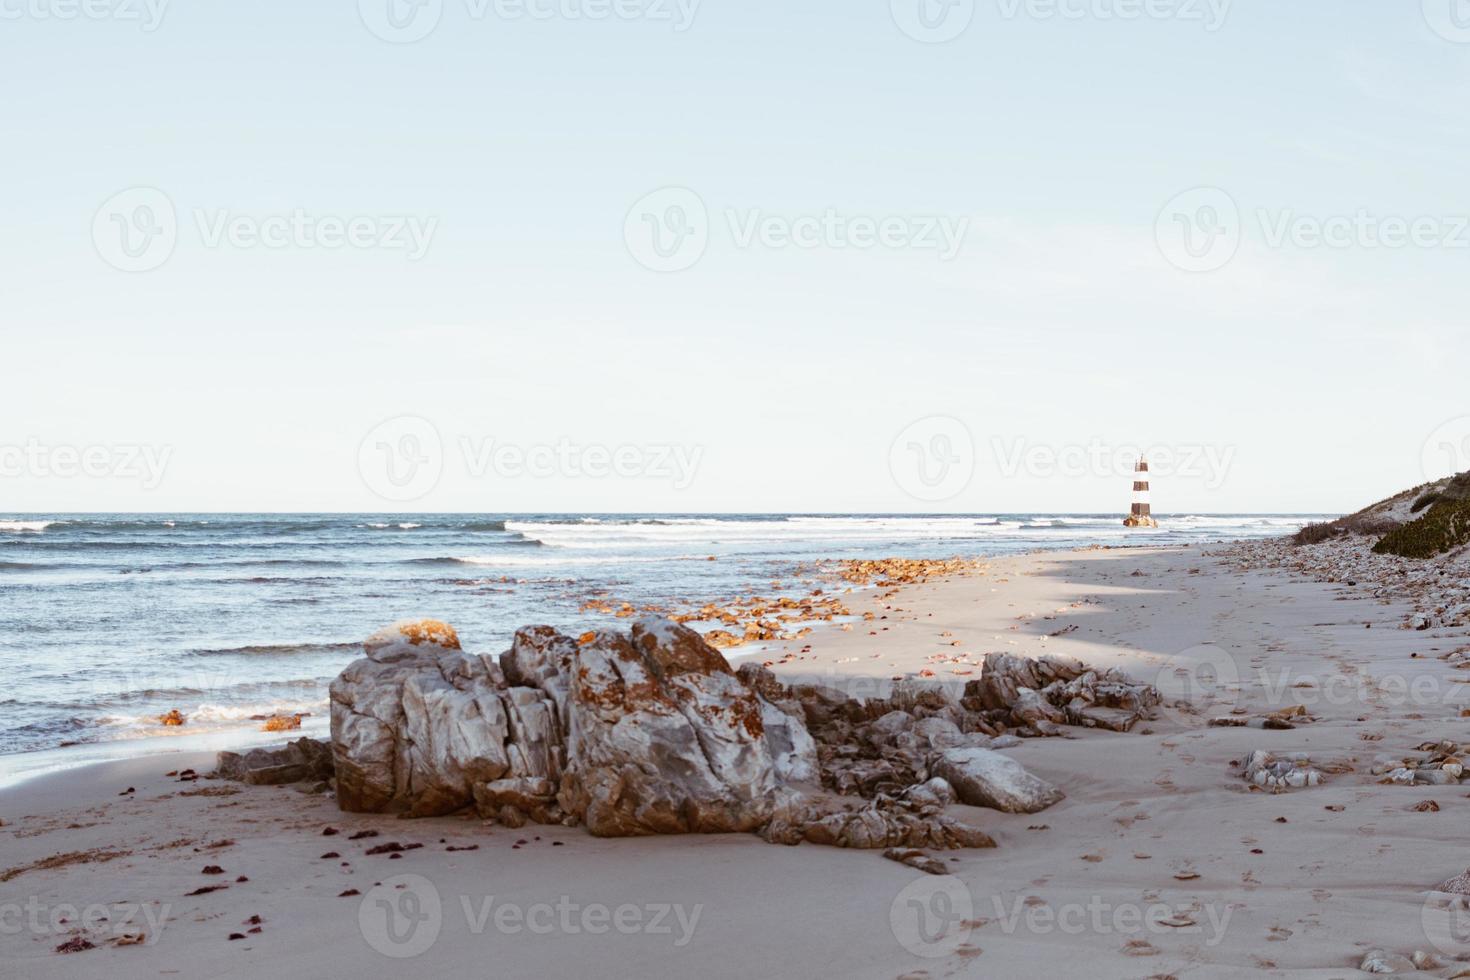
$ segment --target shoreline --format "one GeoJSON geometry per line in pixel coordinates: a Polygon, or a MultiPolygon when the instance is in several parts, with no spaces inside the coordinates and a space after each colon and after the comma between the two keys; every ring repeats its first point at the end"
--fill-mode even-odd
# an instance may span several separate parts
{"type": "MultiPolygon", "coordinates": [[[[325,701],[320,712],[303,718],[300,731],[267,733],[253,726],[215,727],[200,730],[172,729],[160,725],[156,733],[87,741],[81,741],[18,752],[0,753],[0,789],[16,786],[39,775],[106,762],[200,750],[219,751],[271,745],[293,737],[329,738],[329,712],[325,701]]],[[[772,639],[741,643],[733,646],[715,644],[733,665],[791,647],[794,639],[801,647],[818,635],[841,631],[842,622],[813,620],[792,623],[792,627],[811,626],[813,633],[786,641],[772,639]]],[[[1030,558],[1042,555],[1082,553],[1093,550],[1172,550],[1193,546],[1191,544],[1091,545],[1075,548],[1041,548],[993,556],[979,556],[960,560],[982,564],[1008,558],[1030,558]]],[[[689,604],[677,618],[704,633],[719,626],[718,620],[704,620],[684,615],[693,610],[714,605],[735,606],[745,596],[718,601],[689,604]]],[[[826,582],[840,566],[865,559],[829,558],[816,562],[823,574],[814,578],[811,568],[796,568],[795,578],[826,582]]],[[[838,589],[828,589],[827,599],[840,598],[859,604],[883,586],[871,582],[838,589]]],[[[606,626],[617,627],[624,621],[611,615],[615,599],[588,599],[583,608],[607,607],[606,626]]],[[[861,612],[838,618],[851,624],[855,631],[862,623],[861,612]]],[[[937,562],[951,559],[930,558],[917,560],[937,562]]],[[[1227,542],[1217,542],[1210,546],[1226,546],[1227,542]]]]}
{"type": "Polygon", "coordinates": [[[410,963],[462,973],[492,960],[502,976],[559,974],[595,957],[613,976],[846,972],[867,978],[958,974],[1229,977],[1251,972],[1310,977],[1349,976],[1372,949],[1437,955],[1433,885],[1464,870],[1458,839],[1467,802],[1463,787],[1389,784],[1371,771],[1378,755],[1418,756],[1417,745],[1447,739],[1470,741],[1470,720],[1458,716],[1470,688],[1443,655],[1467,643],[1464,628],[1402,629],[1414,605],[1343,583],[1312,582],[1281,568],[1244,569],[1230,548],[1186,546],[1040,553],[991,559],[987,572],[909,585],[852,600],[853,612],[874,611],[868,629],[824,630],[781,646],[801,658],[771,668],[782,680],[817,676],[855,693],[925,669],[958,682],[966,666],[934,658],[993,652],[1070,655],[1162,686],[1167,707],[1129,734],[1078,729],[1061,738],[1027,739],[1005,753],[1065,791],[1068,798],[1033,816],[956,807],[999,846],[940,853],[969,906],[961,940],[937,957],[918,955],[900,920],[914,882],[939,881],[870,852],[770,845],[748,835],[594,839],[580,829],[534,826],[513,830],[455,816],[412,821],[339,813],[332,798],[284,788],[167,778],[184,756],[150,756],[42,776],[0,791],[7,873],[39,862],[56,864],[15,873],[3,889],[51,908],[123,901],[170,911],[153,943],[54,954],[71,927],[0,936],[0,955],[40,978],[104,968],[119,978],[151,976],[186,961],[199,973],[304,969],[327,977],[372,974],[389,962],[382,937],[360,917],[375,884],[405,873],[429,881],[442,902],[438,937],[410,963]],[[689,932],[597,932],[560,920],[549,935],[462,914],[487,899],[523,912],[562,901],[590,908],[682,909],[689,932]],[[1320,785],[1273,794],[1251,789],[1239,762],[1260,748],[1345,762],[1320,785]],[[1221,650],[1239,675],[1185,711],[1168,702],[1221,650]],[[1299,703],[1310,715],[1287,730],[1209,726],[1214,717],[1260,718],[1299,703]],[[424,846],[391,862],[346,837],[359,829],[424,846]],[[228,889],[194,897],[206,860],[224,867],[228,889]],[[226,938],[256,914],[263,932],[226,938]],[[1161,905],[1168,921],[1145,917],[1161,905]]]}

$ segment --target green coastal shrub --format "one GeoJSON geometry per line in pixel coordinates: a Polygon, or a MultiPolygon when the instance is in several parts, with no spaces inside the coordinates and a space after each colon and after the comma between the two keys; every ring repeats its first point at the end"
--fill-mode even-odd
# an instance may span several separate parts
{"type": "Polygon", "coordinates": [[[1452,550],[1470,541],[1470,499],[1440,499],[1432,505],[1422,517],[1391,530],[1373,547],[1374,552],[1412,558],[1426,558],[1452,550]]]}
{"type": "Polygon", "coordinates": [[[1410,509],[1410,513],[1417,513],[1440,499],[1440,494],[1435,491],[1431,491],[1418,498],[1412,505],[1410,509]]]}
{"type": "Polygon", "coordinates": [[[1298,545],[1313,544],[1335,537],[1341,532],[1335,526],[1335,522],[1320,522],[1318,523],[1310,523],[1301,528],[1293,537],[1293,542],[1298,545]]]}

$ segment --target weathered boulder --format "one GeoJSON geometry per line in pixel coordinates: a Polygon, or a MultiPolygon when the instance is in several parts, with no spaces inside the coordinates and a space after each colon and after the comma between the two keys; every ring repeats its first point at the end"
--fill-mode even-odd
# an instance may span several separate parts
{"type": "Polygon", "coordinates": [[[476,787],[506,777],[555,778],[563,765],[564,745],[553,700],[542,690],[507,687],[501,669],[492,659],[464,654],[451,627],[431,620],[397,623],[375,634],[363,645],[366,657],[349,665],[331,684],[331,724],[339,806],[353,812],[405,812],[412,816],[442,815],[475,803],[476,787]]]}
{"type": "Polygon", "coordinates": [[[601,630],[579,650],[567,700],[571,718],[568,772],[563,775],[559,799],[564,810],[579,815],[593,834],[601,836],[754,830],[771,819],[779,776],[765,734],[759,697],[740,682],[721,655],[688,628],[661,619],[635,622],[631,635],[601,630]]]}
{"type": "Polygon", "coordinates": [[[281,747],[252,749],[242,753],[223,751],[218,754],[214,777],[259,785],[277,785],[305,781],[323,781],[332,778],[334,769],[331,745],[319,740],[303,737],[281,747]]]}
{"type": "Polygon", "coordinates": [[[980,748],[960,748],[944,751],[935,767],[935,772],[950,783],[961,802],[976,806],[988,807],[1010,813],[1033,813],[1044,809],[1065,798],[1061,790],[1028,772],[1015,760],[996,751],[980,748]]]}

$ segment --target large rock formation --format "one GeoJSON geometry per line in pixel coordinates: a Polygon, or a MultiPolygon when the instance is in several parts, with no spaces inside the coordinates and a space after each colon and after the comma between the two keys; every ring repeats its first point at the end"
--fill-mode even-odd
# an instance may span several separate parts
{"type": "Polygon", "coordinates": [[[758,664],[744,664],[738,673],[694,631],[666,620],[645,618],[626,633],[602,630],[576,641],[548,627],[524,627],[499,659],[464,653],[452,628],[433,621],[400,623],[379,632],[365,643],[365,658],[352,663],[331,685],[333,747],[339,804],[345,811],[439,815],[471,807],[512,827],[528,821],[586,826],[595,836],[754,831],[771,841],[873,848],[993,846],[989,837],[943,812],[954,801],[1029,813],[1062,798],[1061,792],[1031,776],[1012,760],[986,750],[1016,743],[1007,727],[1036,735],[1062,723],[1096,724],[1089,711],[1103,706],[1132,720],[1157,701],[1157,692],[1070,661],[995,660],[994,672],[959,695],[931,682],[898,681],[888,698],[858,701],[828,687],[784,685],[758,664]]]}

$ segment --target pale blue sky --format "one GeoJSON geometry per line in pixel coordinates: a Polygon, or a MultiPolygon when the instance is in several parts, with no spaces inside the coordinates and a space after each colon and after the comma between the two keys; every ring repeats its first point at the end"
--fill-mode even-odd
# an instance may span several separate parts
{"type": "MultiPolygon", "coordinates": [[[[366,28],[356,3],[173,1],[151,32],[130,20],[40,17],[68,0],[0,0],[0,179],[0,357],[0,446],[167,449],[163,475],[48,476],[29,462],[0,476],[0,517],[5,511],[154,510],[1123,511],[1129,486],[1111,471],[1053,472],[1000,459],[1016,449],[1135,445],[1211,449],[1228,468],[1155,478],[1155,508],[1164,511],[1321,511],[1350,509],[1424,479],[1425,467],[1467,460],[1470,230],[1464,230],[1470,49],[1427,2],[1236,0],[1212,32],[1208,3],[1158,1],[1176,17],[1104,20],[1117,0],[1068,0],[1080,18],[1047,17],[1041,1],[978,0],[970,26],[947,44],[920,43],[900,30],[887,0],[796,6],[771,0],[702,0],[684,31],[663,20],[474,17],[470,0],[445,0],[436,29],[416,43],[386,43],[366,28]],[[755,213],[784,221],[831,210],[847,218],[968,221],[961,251],[947,262],[928,249],[740,246],[736,226],[755,213]],[[298,210],[315,217],[434,222],[421,259],[401,249],[209,246],[207,225],[221,214],[253,221],[298,210]],[[623,232],[634,203],[662,187],[690,188],[707,211],[708,247],[691,268],[659,273],[640,265],[623,232]],[[1156,241],[1156,218],[1174,196],[1195,187],[1221,188],[1239,208],[1240,247],[1219,269],[1185,272],[1156,241]],[[177,211],[177,244],[158,268],[128,273],[108,264],[92,232],[103,202],[133,187],[160,189],[177,211]],[[385,500],[359,449],[378,424],[400,415],[429,419],[442,442],[431,487],[409,500],[385,500]],[[649,472],[600,478],[479,468],[462,446],[640,446],[649,472]],[[948,460],[974,473],[937,501],[894,468],[894,441],[911,423],[935,415],[958,420],[971,445],[948,460]],[[1362,210],[1378,218],[1432,219],[1432,247],[1272,245],[1272,228],[1285,219],[1319,223],[1362,210]],[[665,445],[698,455],[691,480],[666,478],[654,458],[665,445]]],[[[104,11],[147,14],[142,0],[96,0],[104,11]]]]}

